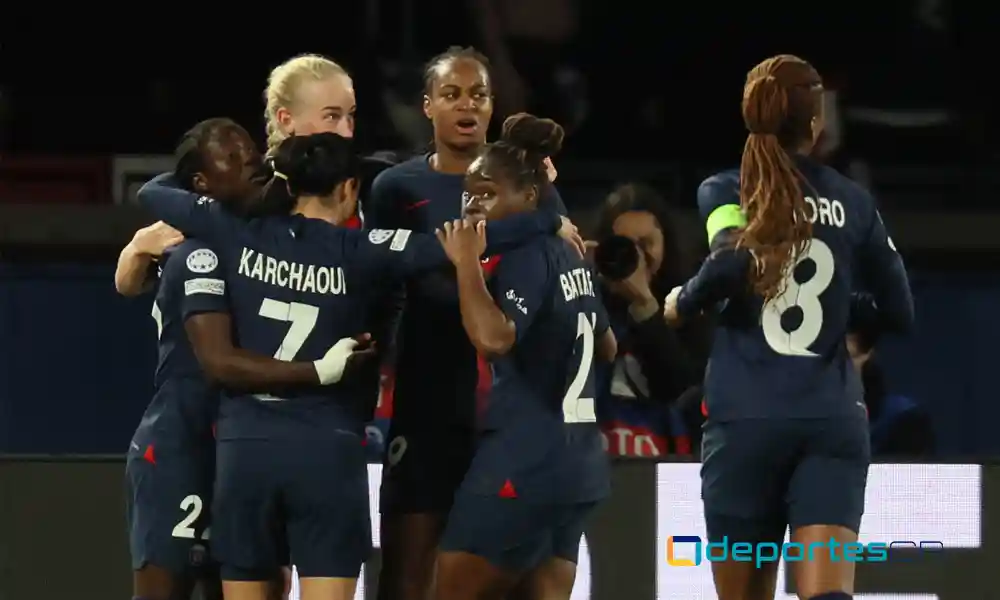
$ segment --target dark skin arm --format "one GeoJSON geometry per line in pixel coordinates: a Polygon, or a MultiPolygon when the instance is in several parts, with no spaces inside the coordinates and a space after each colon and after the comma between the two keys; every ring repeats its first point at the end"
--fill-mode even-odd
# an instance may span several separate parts
{"type": "Polygon", "coordinates": [[[257,392],[271,392],[297,385],[318,385],[321,381],[312,362],[289,362],[255,354],[234,346],[232,339],[232,324],[230,315],[226,313],[201,313],[189,317],[185,322],[185,330],[200,365],[211,380],[227,387],[257,392]]]}
{"type": "Polygon", "coordinates": [[[597,341],[596,349],[598,358],[604,362],[613,362],[617,354],[617,340],[610,326],[600,337],[597,341]]]}
{"type": "Polygon", "coordinates": [[[516,331],[515,326],[495,303],[487,287],[483,272],[478,257],[474,259],[460,261],[456,266],[456,275],[459,290],[460,308],[463,325],[471,341],[479,353],[487,357],[504,355],[512,348],[516,339],[516,331]]]}

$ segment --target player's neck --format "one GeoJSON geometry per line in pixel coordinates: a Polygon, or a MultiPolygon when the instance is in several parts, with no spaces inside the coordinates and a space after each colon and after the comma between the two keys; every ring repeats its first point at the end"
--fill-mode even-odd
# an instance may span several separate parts
{"type": "Polygon", "coordinates": [[[429,160],[432,168],[436,171],[445,174],[464,174],[475,159],[478,154],[479,147],[472,148],[465,150],[452,149],[443,144],[439,144],[435,153],[431,155],[429,160]]]}
{"type": "Polygon", "coordinates": [[[292,213],[308,218],[317,219],[326,221],[334,225],[339,225],[347,221],[353,214],[348,202],[342,202],[332,206],[328,205],[318,198],[314,197],[301,197],[292,213]]]}

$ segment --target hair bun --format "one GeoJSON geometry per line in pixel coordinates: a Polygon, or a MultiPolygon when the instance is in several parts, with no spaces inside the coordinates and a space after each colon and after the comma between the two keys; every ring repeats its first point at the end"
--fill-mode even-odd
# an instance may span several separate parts
{"type": "Polygon", "coordinates": [[[502,141],[527,152],[545,157],[554,156],[561,148],[565,133],[563,127],[551,119],[542,118],[526,113],[518,113],[507,118],[503,124],[501,137],[502,141]]]}
{"type": "Polygon", "coordinates": [[[274,158],[274,169],[282,174],[292,187],[298,190],[312,190],[324,187],[323,182],[332,179],[341,179],[354,175],[354,158],[351,140],[334,133],[318,133],[310,135],[291,136],[280,144],[274,158]]]}

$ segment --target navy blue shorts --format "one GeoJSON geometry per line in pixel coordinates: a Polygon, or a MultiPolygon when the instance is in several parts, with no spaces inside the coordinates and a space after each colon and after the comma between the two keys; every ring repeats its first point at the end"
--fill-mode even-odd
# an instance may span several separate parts
{"type": "Polygon", "coordinates": [[[372,549],[366,459],[360,438],[346,434],[334,434],[331,439],[320,441],[278,440],[231,440],[218,442],[213,532],[213,551],[221,566],[222,579],[232,581],[260,581],[273,579],[280,566],[294,563],[301,577],[357,578],[372,549]]]}
{"type": "Polygon", "coordinates": [[[870,444],[867,420],[856,418],[832,418],[828,419],[761,419],[721,422],[708,421],[704,428],[702,458],[702,493],[709,541],[718,542],[727,537],[729,542],[782,542],[786,526],[792,530],[809,525],[840,525],[857,533],[863,512],[868,469],[870,462],[870,444]]]}
{"type": "Polygon", "coordinates": [[[498,568],[513,574],[524,573],[541,565],[546,560],[554,557],[577,563],[580,542],[589,518],[598,502],[588,502],[572,504],[548,503],[536,503],[461,490],[457,495],[440,544],[441,550],[447,552],[465,552],[482,557],[498,568]]]}
{"type": "Polygon", "coordinates": [[[468,470],[475,452],[476,436],[471,429],[454,428],[435,431],[427,431],[414,434],[390,432],[389,442],[386,447],[380,504],[380,512],[387,515],[396,514],[430,513],[447,514],[451,508],[456,494],[468,470]]]}
{"type": "Polygon", "coordinates": [[[212,482],[214,474],[214,448],[210,445],[203,451],[168,451],[161,449],[148,455],[152,460],[143,457],[146,447],[140,450],[130,449],[126,463],[126,511],[133,570],[137,570],[149,564],[165,569],[179,576],[198,576],[199,572],[210,566],[208,558],[208,541],[209,511],[212,501],[212,482]]]}

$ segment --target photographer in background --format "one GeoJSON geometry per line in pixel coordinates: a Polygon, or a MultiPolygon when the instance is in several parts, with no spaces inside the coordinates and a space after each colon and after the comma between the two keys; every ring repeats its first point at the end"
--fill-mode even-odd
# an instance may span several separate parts
{"type": "Polygon", "coordinates": [[[857,330],[848,334],[846,343],[853,362],[861,376],[865,394],[864,399],[868,412],[872,455],[878,457],[927,457],[934,453],[935,439],[930,417],[920,405],[908,397],[890,393],[887,388],[883,370],[873,355],[876,336],[863,330],[857,330]]]}
{"type": "Polygon", "coordinates": [[[700,443],[700,392],[696,388],[702,381],[707,354],[707,337],[701,324],[695,321],[675,331],[661,318],[662,300],[672,288],[685,280],[687,263],[674,232],[674,220],[662,198],[653,189],[641,184],[625,184],[613,191],[606,199],[599,224],[599,233],[593,256],[601,281],[601,291],[619,346],[619,353],[609,373],[603,373],[598,382],[597,414],[611,454],[617,456],[657,456],[667,454],[696,454],[700,443]]]}

